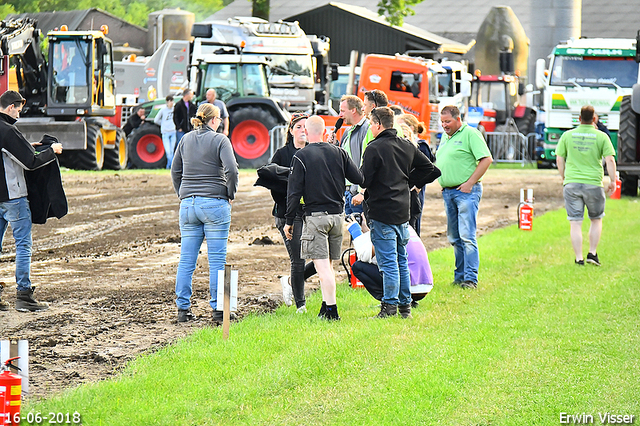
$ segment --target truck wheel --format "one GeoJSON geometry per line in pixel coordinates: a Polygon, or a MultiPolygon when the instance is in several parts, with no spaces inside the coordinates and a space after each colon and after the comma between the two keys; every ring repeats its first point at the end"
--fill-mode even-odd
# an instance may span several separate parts
{"type": "Polygon", "coordinates": [[[621,195],[630,196],[634,197],[638,195],[638,185],[639,181],[637,175],[630,175],[624,172],[620,172],[621,188],[621,195]]]}
{"type": "Polygon", "coordinates": [[[257,168],[268,163],[269,158],[270,146],[269,131],[278,124],[276,118],[267,111],[260,108],[252,107],[248,107],[234,111],[231,115],[230,128],[231,126],[230,137],[238,164],[239,168],[257,168]]]}
{"type": "Polygon", "coordinates": [[[109,149],[104,151],[104,169],[121,170],[127,168],[128,156],[128,145],[126,141],[126,135],[122,129],[117,129],[116,136],[115,149],[109,149]]]}
{"type": "Polygon", "coordinates": [[[102,170],[104,163],[104,147],[102,135],[99,127],[94,125],[87,125],[87,146],[85,150],[68,151],[66,156],[63,149],[63,159],[62,164],[67,167],[75,169],[86,170],[102,170]]]}
{"type": "Polygon", "coordinates": [[[618,151],[617,160],[621,163],[632,163],[637,161],[638,143],[638,132],[639,116],[632,110],[631,103],[631,96],[627,95],[622,98],[620,109],[620,123],[618,135],[618,151]]]}
{"type": "Polygon", "coordinates": [[[166,159],[160,129],[157,125],[149,123],[144,123],[130,135],[128,139],[129,149],[129,155],[132,165],[137,168],[145,169],[164,168],[166,164],[166,159]]]}

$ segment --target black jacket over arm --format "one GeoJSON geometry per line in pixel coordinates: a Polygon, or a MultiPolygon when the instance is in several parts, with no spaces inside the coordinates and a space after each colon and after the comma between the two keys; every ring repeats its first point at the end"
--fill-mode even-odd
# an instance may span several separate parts
{"type": "Polygon", "coordinates": [[[173,113],[173,120],[177,131],[180,131],[182,128],[182,132],[186,133],[194,129],[193,128],[191,122],[191,118],[195,117],[197,111],[197,107],[191,102],[189,102],[189,110],[187,114],[187,108],[183,99],[181,99],[175,103],[173,113]]]}
{"type": "Polygon", "coordinates": [[[369,218],[388,224],[396,225],[408,222],[410,217],[410,189],[414,186],[420,188],[438,178],[441,173],[417,147],[407,140],[397,137],[396,129],[384,129],[365,149],[361,170],[364,176],[364,182],[362,186],[366,189],[365,196],[369,210],[369,218]]]}
{"type": "Polygon", "coordinates": [[[296,153],[292,160],[291,171],[288,182],[286,222],[289,226],[293,223],[301,198],[304,197],[304,212],[307,216],[315,212],[325,212],[329,214],[338,214],[344,211],[345,178],[355,184],[360,184],[364,181],[362,174],[355,164],[343,149],[324,142],[311,143],[296,153]]]}

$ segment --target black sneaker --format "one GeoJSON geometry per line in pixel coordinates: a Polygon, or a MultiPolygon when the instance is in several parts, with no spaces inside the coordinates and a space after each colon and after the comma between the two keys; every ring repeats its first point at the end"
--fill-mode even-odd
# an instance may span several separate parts
{"type": "Polygon", "coordinates": [[[584,260],[575,260],[575,264],[579,266],[584,266],[585,264],[584,260]]]}
{"type": "Polygon", "coordinates": [[[318,315],[318,318],[324,319],[326,316],[326,314],[327,306],[325,301],[323,301],[318,315]]]}
{"type": "Polygon", "coordinates": [[[195,320],[198,318],[191,312],[190,308],[185,310],[181,309],[178,309],[178,317],[177,319],[179,323],[182,323],[195,320]]]}
{"type": "MultiPolygon", "coordinates": [[[[212,314],[212,318],[214,322],[222,323],[223,321],[223,311],[214,310],[212,314]]],[[[230,321],[235,321],[238,319],[236,314],[234,312],[230,312],[230,321]]]]}
{"type": "Polygon", "coordinates": [[[588,263],[590,263],[596,266],[601,266],[597,253],[595,254],[588,253],[586,261],[588,263]]]}
{"type": "Polygon", "coordinates": [[[477,289],[477,283],[476,283],[472,281],[466,281],[460,284],[461,289],[462,288],[465,289],[477,289]]]}

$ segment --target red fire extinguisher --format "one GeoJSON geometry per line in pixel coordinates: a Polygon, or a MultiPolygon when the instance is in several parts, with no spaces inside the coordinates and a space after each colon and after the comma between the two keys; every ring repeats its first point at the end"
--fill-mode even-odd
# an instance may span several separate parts
{"type": "Polygon", "coordinates": [[[523,230],[532,231],[533,209],[533,190],[528,188],[527,193],[527,197],[525,200],[524,193],[524,189],[521,189],[520,198],[520,202],[518,206],[518,225],[519,229],[523,230]]]}
{"type": "Polygon", "coordinates": [[[15,425],[20,423],[21,389],[22,378],[18,375],[11,372],[10,369],[12,367],[17,369],[19,368],[10,364],[20,357],[15,357],[7,360],[4,364],[2,373],[0,373],[0,425],[15,425]]]}

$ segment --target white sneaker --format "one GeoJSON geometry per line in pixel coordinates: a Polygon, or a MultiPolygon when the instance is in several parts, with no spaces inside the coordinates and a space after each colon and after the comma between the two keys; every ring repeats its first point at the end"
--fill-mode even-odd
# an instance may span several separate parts
{"type": "Polygon", "coordinates": [[[298,308],[297,309],[296,313],[298,314],[302,314],[307,313],[306,305],[303,305],[298,308]]]}
{"type": "Polygon", "coordinates": [[[283,299],[286,306],[291,306],[293,303],[293,293],[292,288],[289,281],[289,275],[285,275],[280,278],[283,294],[283,299]]]}

